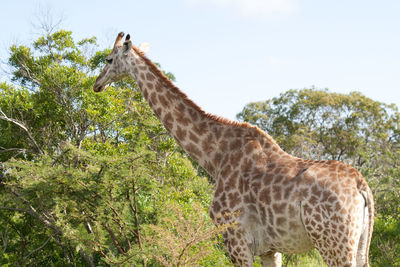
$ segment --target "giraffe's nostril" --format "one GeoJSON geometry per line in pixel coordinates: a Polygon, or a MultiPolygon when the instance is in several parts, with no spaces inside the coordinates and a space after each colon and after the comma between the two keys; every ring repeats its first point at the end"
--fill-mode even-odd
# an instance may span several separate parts
{"type": "Polygon", "coordinates": [[[93,88],[94,92],[100,92],[107,88],[109,85],[110,84],[102,85],[97,85],[95,84],[93,88]]]}
{"type": "Polygon", "coordinates": [[[101,86],[97,85],[96,84],[93,88],[94,92],[100,92],[101,90],[101,86]]]}

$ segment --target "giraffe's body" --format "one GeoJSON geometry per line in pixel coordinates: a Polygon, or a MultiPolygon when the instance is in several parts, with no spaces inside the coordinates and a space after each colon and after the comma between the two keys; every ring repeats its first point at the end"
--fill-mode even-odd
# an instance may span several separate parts
{"type": "Polygon", "coordinates": [[[259,129],[246,123],[231,122],[206,113],[190,100],[164,76],[158,68],[148,60],[140,50],[132,45],[128,38],[122,45],[122,33],[117,38],[113,51],[107,58],[108,64],[97,79],[94,90],[101,91],[111,82],[126,74],[135,78],[144,96],[157,116],[186,152],[210,173],[216,180],[216,189],[210,211],[210,216],[216,224],[229,223],[236,223],[235,227],[228,228],[223,234],[226,247],[235,266],[252,266],[255,254],[261,256],[263,266],[281,266],[281,253],[302,253],[315,247],[329,266],[368,266],[368,251],[372,233],[374,210],[372,193],[362,175],[352,167],[338,161],[311,161],[293,157],[282,150],[270,136],[259,129]]]}

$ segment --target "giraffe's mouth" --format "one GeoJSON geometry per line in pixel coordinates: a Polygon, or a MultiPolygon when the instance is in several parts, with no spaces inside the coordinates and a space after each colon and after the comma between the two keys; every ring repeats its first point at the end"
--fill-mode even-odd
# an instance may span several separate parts
{"type": "Polygon", "coordinates": [[[93,88],[94,92],[100,92],[104,90],[108,87],[108,84],[104,85],[97,85],[95,84],[93,88]]]}

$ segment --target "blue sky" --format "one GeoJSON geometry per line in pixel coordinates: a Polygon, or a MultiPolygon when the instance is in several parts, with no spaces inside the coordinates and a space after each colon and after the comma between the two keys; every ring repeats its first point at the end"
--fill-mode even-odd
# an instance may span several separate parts
{"type": "MultiPolygon", "coordinates": [[[[13,43],[28,44],[38,36],[34,26],[45,10],[49,11],[54,20],[63,17],[62,28],[72,31],[77,40],[92,36],[98,37],[100,48],[111,46],[119,30],[131,34],[134,43],[151,42],[149,58],[161,64],[163,69],[174,73],[177,79],[177,86],[206,111],[232,119],[248,102],[265,100],[274,97],[287,90],[307,87],[328,88],[332,91],[344,93],[358,91],[375,100],[400,105],[400,1],[340,0],[333,1],[307,0],[173,0],[166,1],[142,0],[121,1],[85,0],[54,1],[45,0],[3,0],[0,21],[0,56],[3,61],[7,59],[7,48],[13,43]]],[[[5,80],[6,76],[1,73],[0,80],[5,80]]]]}

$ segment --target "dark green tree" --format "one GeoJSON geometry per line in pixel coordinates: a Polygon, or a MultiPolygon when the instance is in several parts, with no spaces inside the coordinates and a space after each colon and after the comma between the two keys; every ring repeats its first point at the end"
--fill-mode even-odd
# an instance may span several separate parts
{"type": "MultiPolygon", "coordinates": [[[[211,229],[213,225],[207,215],[207,210],[211,200],[212,188],[207,179],[199,176],[190,161],[155,117],[138,90],[134,80],[128,79],[118,83],[103,93],[95,94],[92,89],[95,77],[104,63],[109,50],[98,50],[95,37],[75,42],[70,31],[61,30],[47,33],[34,42],[31,47],[14,45],[10,49],[9,65],[12,71],[12,85],[8,82],[0,83],[0,266],[27,265],[86,266],[109,265],[159,266],[160,261],[152,255],[158,243],[151,237],[157,234],[153,229],[163,229],[164,233],[172,230],[171,235],[184,229],[211,229]],[[179,221],[176,225],[179,229],[163,228],[163,223],[169,219],[179,221]],[[174,216],[182,213],[192,215],[181,219],[174,216]],[[168,207],[174,207],[170,212],[168,207]]],[[[208,235],[198,235],[186,250],[187,243],[177,245],[184,248],[185,260],[193,264],[224,265],[228,262],[215,231],[210,230],[208,235]]],[[[168,77],[173,78],[173,74],[167,73],[168,77]]]]}

